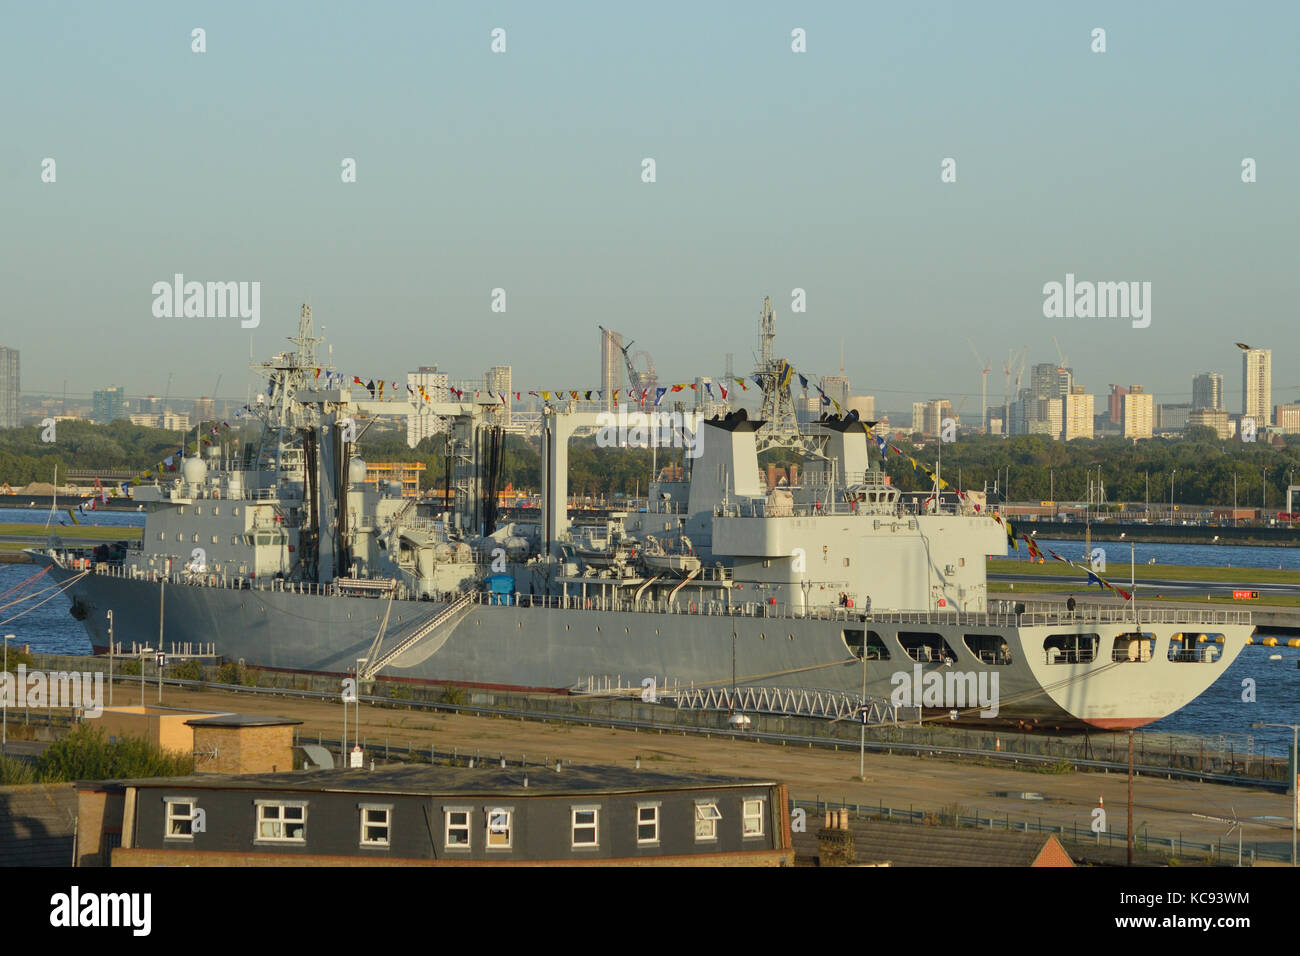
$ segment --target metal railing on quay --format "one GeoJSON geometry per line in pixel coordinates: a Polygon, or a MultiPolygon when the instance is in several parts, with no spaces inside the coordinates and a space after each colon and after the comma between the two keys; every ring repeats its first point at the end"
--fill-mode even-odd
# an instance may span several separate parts
{"type": "MultiPolygon", "coordinates": [[[[790,799],[789,811],[805,810],[807,832],[814,832],[822,825],[817,816],[847,810],[858,819],[879,820],[940,828],[967,828],[1011,832],[1052,834],[1069,843],[1074,857],[1086,857],[1089,848],[1096,846],[1120,851],[1127,846],[1127,831],[1107,829],[1104,833],[1092,832],[1090,819],[1081,826],[1077,817],[1070,824],[1045,822],[1041,816],[1032,818],[975,808],[969,813],[960,812],[963,808],[918,809],[914,803],[905,809],[870,803],[822,800],[819,795],[815,800],[790,799]]],[[[1135,831],[1135,848],[1142,852],[1154,852],[1181,858],[1194,853],[1218,864],[1236,864],[1238,849],[1237,842],[1230,838],[1217,840],[1213,843],[1188,840],[1181,835],[1158,835],[1144,826],[1135,831]]],[[[1290,845],[1273,847],[1253,841],[1241,845],[1242,864],[1253,866],[1257,860],[1290,860],[1290,845]]]]}

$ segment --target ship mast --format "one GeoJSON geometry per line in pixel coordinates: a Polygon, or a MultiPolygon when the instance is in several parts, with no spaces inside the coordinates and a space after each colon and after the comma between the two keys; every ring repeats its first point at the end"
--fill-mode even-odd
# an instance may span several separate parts
{"type": "Polygon", "coordinates": [[[765,297],[760,314],[760,356],[754,375],[763,395],[759,416],[765,423],[757,434],[757,445],[759,453],[771,447],[804,448],[805,442],[799,431],[788,378],[794,373],[788,362],[776,356],[774,348],[775,322],[770,297],[765,297]]]}

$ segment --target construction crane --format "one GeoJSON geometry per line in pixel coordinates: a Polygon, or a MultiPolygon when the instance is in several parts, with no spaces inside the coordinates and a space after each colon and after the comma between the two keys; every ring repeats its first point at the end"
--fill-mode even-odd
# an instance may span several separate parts
{"type": "Polygon", "coordinates": [[[987,427],[987,378],[992,366],[991,362],[983,360],[979,354],[973,341],[968,339],[972,353],[981,367],[982,376],[981,383],[982,387],[981,398],[981,413],[980,432],[985,434],[987,427]]]}
{"type": "Polygon", "coordinates": [[[1068,357],[1063,354],[1056,336],[1053,336],[1052,339],[1058,353],[1058,358],[1060,362],[1058,366],[1058,371],[1064,371],[1069,368],[1069,364],[1068,357]]]}
{"type": "MultiPolygon", "coordinates": [[[[639,387],[651,384],[655,379],[653,361],[649,353],[643,350],[637,352],[634,357],[630,352],[630,347],[635,342],[630,340],[625,344],[619,343],[618,347],[622,353],[627,371],[630,385],[634,387],[639,387]],[[647,370],[643,372],[637,369],[633,358],[645,356],[647,366],[647,370]]],[[[609,331],[602,325],[597,326],[606,336],[612,338],[619,333],[609,331]]]]}
{"type": "Polygon", "coordinates": [[[1019,351],[1009,350],[1008,358],[1002,367],[1005,376],[1004,397],[1004,412],[1003,435],[1008,434],[1009,424],[1012,375],[1018,356],[1019,360],[1019,369],[1015,374],[1015,385],[1018,392],[1025,363],[1027,348],[1019,351]]]}

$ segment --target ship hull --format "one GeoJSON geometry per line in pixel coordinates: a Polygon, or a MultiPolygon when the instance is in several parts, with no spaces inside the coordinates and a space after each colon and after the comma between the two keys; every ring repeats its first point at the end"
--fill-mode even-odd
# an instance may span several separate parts
{"type": "MultiPolygon", "coordinates": [[[[1074,631],[1099,633],[1101,653],[1087,663],[1052,662],[1042,642],[1068,629],[1055,625],[996,628],[943,623],[941,618],[892,621],[853,615],[836,620],[695,613],[670,613],[523,605],[472,604],[448,624],[389,661],[379,676],[486,686],[550,690],[603,687],[606,679],[636,688],[652,677],[657,688],[729,686],[734,671],[738,685],[862,692],[865,675],[866,694],[939,710],[958,709],[962,720],[1057,729],[1127,729],[1158,720],[1194,699],[1217,679],[1244,645],[1249,626],[1222,625],[1225,640],[1214,661],[1176,662],[1168,659],[1169,635],[1154,625],[1154,652],[1149,660],[1117,662],[1111,656],[1112,643],[1132,625],[1078,625],[1074,631]],[[963,638],[974,632],[996,635],[1008,645],[1009,663],[992,664],[973,653],[963,638]],[[900,641],[914,634],[936,635],[944,640],[944,657],[915,659],[900,641]],[[888,659],[862,662],[850,640],[865,631],[880,639],[888,659]],[[924,696],[938,682],[938,697],[924,696]]],[[[112,610],[117,644],[158,646],[160,603],[163,610],[162,646],[185,642],[210,643],[223,658],[274,668],[345,674],[368,656],[387,610],[389,618],[381,655],[447,605],[437,602],[335,596],[176,584],[90,573],[71,586],[92,644],[108,644],[107,611],[112,610]]],[[[56,564],[50,570],[61,581],[75,573],[56,564]]],[[[48,556],[33,554],[38,563],[51,564],[48,556]]]]}

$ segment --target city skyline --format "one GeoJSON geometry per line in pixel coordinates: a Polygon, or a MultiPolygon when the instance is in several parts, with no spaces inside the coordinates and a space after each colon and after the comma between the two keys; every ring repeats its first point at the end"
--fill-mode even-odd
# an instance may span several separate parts
{"type": "Polygon", "coordinates": [[[316,28],[313,8],[289,3],[267,11],[239,4],[202,13],[209,47],[197,55],[173,15],[119,19],[106,10],[17,9],[2,62],[12,84],[43,77],[11,110],[4,254],[12,347],[24,351],[27,391],[86,393],[100,389],[107,341],[115,379],[143,392],[209,395],[218,376],[239,396],[250,346],[257,361],[281,349],[305,300],[328,331],[337,365],[399,380],[417,363],[465,370],[510,363],[517,383],[595,386],[589,338],[602,323],[654,354],[662,381],[717,374],[727,353],[747,372],[763,295],[773,296],[781,354],[811,374],[834,374],[843,340],[847,375],[882,407],[906,408],[945,384],[972,409],[982,375],[966,350],[971,337],[996,367],[1015,348],[1049,359],[1058,343],[1083,381],[1140,381],[1161,401],[1189,401],[1189,372],[1227,368],[1233,340],[1263,341],[1278,354],[1278,385],[1294,381],[1293,275],[1287,231],[1300,203],[1286,171],[1298,131],[1277,122],[1298,88],[1289,45],[1300,11],[1226,21],[1214,5],[1096,6],[1085,15],[1021,3],[985,11],[938,3],[914,9],[796,11],[765,5],[745,19],[670,3],[646,24],[621,12],[546,12],[508,3],[488,18],[472,10],[405,11],[400,35],[376,21],[339,35],[316,28]],[[1087,282],[1151,282],[1149,327],[1106,318],[1044,319],[1044,286],[1072,274],[1087,282]],[[179,273],[199,281],[260,282],[260,320],[155,318],[152,286],[179,273]],[[1081,136],[1071,102],[1085,102],[1100,134],[1081,136]],[[491,53],[490,30],[508,31],[508,52],[491,53]],[[1016,70],[987,70],[992,55],[1015,58],[1016,70]],[[791,51],[791,29],[807,31],[807,53],[791,51]],[[1095,27],[1108,30],[1107,52],[1090,49],[1095,27]],[[157,116],[176,116],[168,137],[158,137],[157,116]],[[1256,182],[1242,182],[1244,160],[1258,164],[1256,182]],[[655,182],[642,181],[644,159],[656,160],[655,182]],[[42,181],[44,159],[57,162],[57,179],[42,181]],[[1208,48],[1223,69],[1201,69],[1208,48]],[[672,49],[676,69],[656,68],[672,49]],[[356,182],[339,176],[350,158],[356,182]]]}

